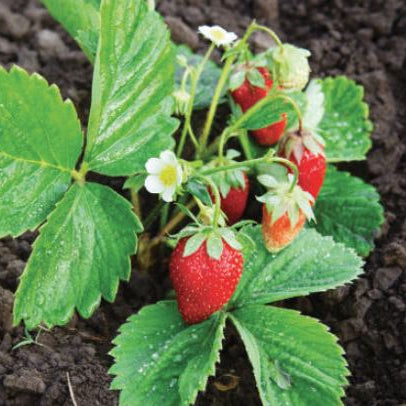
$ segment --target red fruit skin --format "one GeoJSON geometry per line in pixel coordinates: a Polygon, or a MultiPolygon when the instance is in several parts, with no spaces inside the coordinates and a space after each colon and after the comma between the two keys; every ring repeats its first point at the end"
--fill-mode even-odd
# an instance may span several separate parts
{"type": "MultiPolygon", "coordinates": [[[[249,180],[246,174],[244,174],[245,184],[245,188],[231,188],[228,194],[224,197],[221,196],[221,208],[227,217],[227,224],[232,225],[240,220],[246,208],[247,202],[249,195],[249,180]]],[[[215,201],[215,197],[210,189],[209,192],[213,202],[215,201]]]]}
{"type": "Polygon", "coordinates": [[[221,258],[218,260],[211,258],[207,253],[205,241],[196,252],[187,257],[183,257],[184,248],[189,237],[180,240],[171,256],[169,268],[172,283],[177,295],[178,307],[183,320],[188,324],[192,324],[199,323],[207,319],[211,315],[222,308],[228,302],[235,290],[242,274],[244,260],[240,251],[234,249],[223,240],[223,252],[221,258]]]}
{"type": "Polygon", "coordinates": [[[293,153],[287,158],[297,166],[299,174],[298,184],[303,190],[309,192],[316,200],[324,181],[326,170],[326,157],[322,154],[316,155],[304,147],[301,159],[299,163],[293,153]]]}
{"type": "MultiPolygon", "coordinates": [[[[273,81],[270,76],[269,71],[263,67],[256,68],[261,74],[265,81],[265,88],[262,88],[254,86],[246,79],[242,85],[231,93],[234,100],[241,108],[244,112],[248,110],[264,97],[266,97],[273,85],[273,81]]],[[[273,145],[279,141],[285,130],[287,123],[287,118],[286,114],[282,114],[282,119],[279,121],[265,128],[257,130],[251,131],[251,134],[260,145],[269,146],[273,145]]]]}
{"type": "Polygon", "coordinates": [[[300,211],[298,222],[296,224],[292,229],[287,212],[285,214],[272,224],[271,221],[271,215],[268,211],[264,203],[262,211],[262,232],[265,244],[268,250],[272,253],[276,253],[278,252],[293,242],[293,241],[305,225],[306,219],[305,215],[300,211]]]}
{"type": "Polygon", "coordinates": [[[263,146],[271,146],[277,143],[280,139],[284,133],[287,125],[287,116],[284,112],[282,115],[282,120],[275,123],[265,128],[251,131],[251,135],[256,139],[257,143],[263,146]]]}

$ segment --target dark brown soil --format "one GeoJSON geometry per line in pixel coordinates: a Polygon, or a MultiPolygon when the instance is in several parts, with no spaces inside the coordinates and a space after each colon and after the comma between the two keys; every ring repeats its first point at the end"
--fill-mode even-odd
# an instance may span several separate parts
{"type": "MultiPolygon", "coordinates": [[[[254,17],[275,27],[283,38],[310,49],[313,55],[312,68],[315,75],[346,74],[364,85],[375,127],[373,136],[374,146],[366,163],[353,164],[348,168],[354,173],[371,182],[379,189],[386,212],[386,222],[376,240],[377,247],[367,261],[365,275],[351,286],[287,303],[327,323],[338,336],[347,353],[347,357],[352,374],[346,405],[398,405],[406,403],[406,113],[406,3],[402,0],[283,0],[277,9],[277,0],[164,0],[157,2],[159,10],[165,15],[176,39],[202,51],[204,44],[195,33],[198,25],[217,23],[240,34],[254,17]]],[[[169,287],[165,269],[149,274],[134,273],[131,283],[122,285],[115,305],[104,303],[90,320],[74,319],[67,327],[41,333],[37,345],[25,346],[13,351],[12,347],[23,339],[24,329],[11,327],[13,293],[30,252],[34,234],[27,234],[17,240],[0,239],[0,405],[71,405],[67,381],[69,375],[78,405],[117,405],[117,393],[107,390],[111,379],[107,373],[112,361],[107,353],[118,326],[141,307],[164,297],[169,287]]],[[[61,88],[63,95],[73,100],[83,121],[88,117],[92,68],[70,38],[35,0],[0,0],[0,64],[7,67],[15,63],[31,71],[37,71],[61,88]]],[[[216,377],[210,379],[206,393],[199,395],[198,405],[260,405],[251,370],[244,350],[233,329],[229,327],[216,377]]],[[[258,49],[268,46],[266,37],[257,36],[254,42],[258,49]]],[[[113,181],[113,186],[120,187],[122,180],[113,181]]]]}

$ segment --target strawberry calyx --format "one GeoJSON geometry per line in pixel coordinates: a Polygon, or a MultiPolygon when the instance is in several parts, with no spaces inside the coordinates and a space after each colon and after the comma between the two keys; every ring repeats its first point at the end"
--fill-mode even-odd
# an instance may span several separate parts
{"type": "Polygon", "coordinates": [[[246,80],[254,87],[258,87],[266,90],[266,78],[269,74],[264,63],[264,59],[252,59],[252,60],[242,63],[236,66],[234,73],[230,77],[229,91],[234,91],[242,86],[246,80]]]}
{"type": "MultiPolygon", "coordinates": [[[[245,189],[246,185],[245,173],[248,171],[248,167],[241,167],[236,169],[227,171],[218,172],[210,176],[210,177],[216,185],[218,187],[221,197],[225,198],[229,193],[231,188],[236,189],[245,189]]],[[[233,159],[240,156],[239,152],[230,148],[227,152],[225,157],[217,158],[209,163],[206,167],[210,169],[218,167],[222,167],[226,165],[231,165],[239,162],[233,159]]]]}
{"type": "Polygon", "coordinates": [[[267,188],[267,192],[263,195],[257,198],[257,200],[263,203],[271,217],[271,224],[273,224],[287,213],[290,223],[291,228],[295,227],[299,220],[301,212],[303,213],[308,220],[315,220],[314,214],[311,206],[314,204],[314,199],[311,194],[303,190],[300,186],[296,184],[292,187],[292,183],[294,180],[294,176],[290,173],[286,175],[285,180],[281,180],[276,177],[269,174],[258,175],[258,181],[267,188]]]}
{"type": "Polygon", "coordinates": [[[238,251],[242,251],[242,245],[238,240],[235,232],[233,229],[226,227],[218,227],[214,228],[213,226],[199,224],[195,223],[194,225],[187,226],[176,235],[176,239],[179,240],[184,238],[188,238],[184,248],[183,257],[187,257],[193,254],[206,242],[206,249],[208,256],[216,260],[221,258],[225,242],[234,249],[238,251]]]}
{"type": "Polygon", "coordinates": [[[292,131],[285,135],[280,144],[279,149],[280,154],[289,157],[293,155],[297,162],[300,163],[304,153],[305,148],[306,149],[316,156],[320,155],[325,156],[325,143],[323,139],[317,135],[307,130],[298,131],[292,131]]]}

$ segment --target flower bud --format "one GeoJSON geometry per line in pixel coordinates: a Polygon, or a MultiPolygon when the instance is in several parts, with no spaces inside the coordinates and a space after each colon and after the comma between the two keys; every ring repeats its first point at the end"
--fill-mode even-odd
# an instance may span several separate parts
{"type": "Polygon", "coordinates": [[[191,96],[190,95],[186,90],[178,89],[180,90],[175,91],[173,94],[175,101],[175,113],[178,115],[185,115],[188,109],[189,104],[191,96]]]}

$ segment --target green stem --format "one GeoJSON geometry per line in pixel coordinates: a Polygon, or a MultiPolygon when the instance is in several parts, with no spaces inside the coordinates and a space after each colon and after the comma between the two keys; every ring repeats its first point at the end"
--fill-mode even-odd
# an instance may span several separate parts
{"type": "Polygon", "coordinates": [[[193,143],[197,151],[198,147],[199,149],[199,144],[197,139],[194,133],[192,128],[191,123],[189,123],[188,132],[193,143]]]}
{"type": "MultiPolygon", "coordinates": [[[[160,243],[166,236],[169,233],[186,217],[184,213],[180,211],[160,230],[160,231],[158,235],[152,240],[151,245],[154,246],[160,243]]],[[[195,201],[191,201],[185,206],[189,209],[193,209],[195,205],[195,201]]]]}
{"type": "Polygon", "coordinates": [[[221,135],[219,145],[218,154],[220,163],[222,163],[224,158],[224,148],[226,143],[230,137],[229,133],[224,131],[221,135]]]}
{"type": "Polygon", "coordinates": [[[208,139],[214,119],[224,86],[225,86],[234,63],[236,56],[231,56],[226,62],[224,66],[218,83],[212,100],[206,120],[203,131],[199,140],[200,147],[199,156],[206,147],[208,139]]]}
{"type": "Polygon", "coordinates": [[[159,201],[152,210],[146,218],[144,222],[144,226],[145,230],[147,230],[151,227],[154,222],[158,217],[161,210],[163,206],[163,202],[161,201],[159,201]]]}
{"type": "Polygon", "coordinates": [[[219,190],[216,184],[209,178],[207,178],[207,182],[210,187],[211,190],[214,195],[215,199],[215,209],[213,221],[213,227],[216,228],[218,227],[218,224],[221,212],[221,198],[219,190]]]}
{"type": "Polygon", "coordinates": [[[287,159],[278,157],[274,157],[273,159],[272,157],[272,161],[276,163],[280,163],[285,165],[289,167],[292,171],[294,176],[292,182],[289,192],[292,192],[295,186],[297,185],[299,176],[299,172],[297,166],[292,162],[287,159]]]}
{"type": "Polygon", "coordinates": [[[281,47],[283,45],[280,39],[276,33],[272,30],[265,26],[255,24],[254,27],[255,30],[258,30],[263,31],[269,34],[275,42],[277,45],[281,47]]]}
{"type": "Polygon", "coordinates": [[[275,99],[279,98],[284,100],[291,104],[294,108],[295,112],[296,112],[299,124],[299,132],[302,132],[303,130],[303,123],[302,114],[298,105],[295,100],[286,95],[279,94],[275,96],[275,99]]]}
{"type": "Polygon", "coordinates": [[[169,203],[165,203],[161,212],[160,221],[160,229],[161,229],[167,224],[169,213],[169,203]]]}
{"type": "Polygon", "coordinates": [[[242,148],[245,156],[247,160],[249,160],[253,159],[251,148],[249,144],[248,134],[245,130],[238,138],[242,148]]]}
{"type": "Polygon", "coordinates": [[[209,169],[206,170],[200,173],[204,176],[209,176],[220,172],[233,170],[238,169],[245,167],[249,167],[254,166],[258,164],[263,163],[268,161],[267,158],[263,157],[246,161],[240,162],[234,164],[226,165],[209,169]]]}
{"type": "Polygon", "coordinates": [[[193,111],[193,107],[197,89],[198,82],[203,71],[205,65],[209,59],[216,45],[211,44],[202,61],[198,67],[197,71],[192,75],[192,80],[190,98],[187,112],[185,118],[185,122],[182,131],[177,151],[177,155],[179,158],[182,154],[186,139],[186,137],[189,131],[189,127],[191,127],[191,119],[193,111]]]}
{"type": "Polygon", "coordinates": [[[142,216],[140,200],[139,198],[138,191],[132,188],[130,190],[131,197],[131,201],[133,206],[133,210],[140,220],[142,220],[142,216]]]}
{"type": "Polygon", "coordinates": [[[218,227],[218,223],[220,218],[221,210],[221,198],[220,193],[218,187],[213,180],[206,176],[205,176],[208,171],[205,171],[205,172],[198,175],[196,177],[201,179],[210,187],[211,191],[214,195],[215,199],[215,210],[213,220],[213,227],[216,228],[218,227]]]}
{"type": "Polygon", "coordinates": [[[200,146],[200,150],[198,151],[199,157],[205,149],[207,145],[208,138],[210,134],[212,126],[224,86],[225,86],[234,63],[238,56],[239,52],[243,52],[245,48],[245,45],[251,35],[255,29],[256,23],[252,23],[247,30],[244,36],[237,46],[238,50],[234,53],[227,59],[218,82],[207,116],[203,131],[199,139],[200,146]]]}
{"type": "Polygon", "coordinates": [[[200,173],[204,177],[212,175],[216,173],[238,169],[245,167],[250,167],[255,166],[261,163],[280,163],[288,167],[292,170],[294,177],[290,189],[291,192],[296,185],[298,181],[299,173],[297,166],[292,162],[287,159],[279,157],[272,157],[265,155],[264,157],[236,163],[219,167],[209,169],[200,173]]]}

